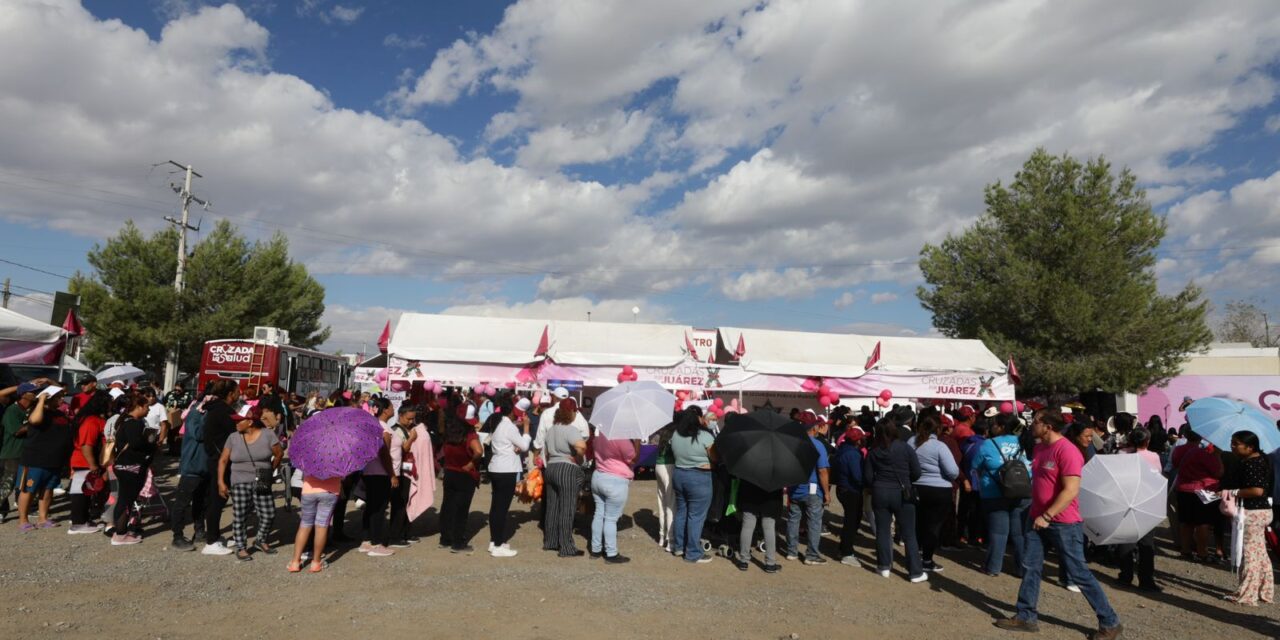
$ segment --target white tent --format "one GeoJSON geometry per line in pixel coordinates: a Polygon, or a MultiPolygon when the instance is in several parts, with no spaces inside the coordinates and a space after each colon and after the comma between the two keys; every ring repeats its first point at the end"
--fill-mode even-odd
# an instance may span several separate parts
{"type": "Polygon", "coordinates": [[[0,309],[0,363],[11,364],[56,364],[58,355],[62,347],[63,332],[61,328],[36,320],[7,309],[0,309]]]}
{"type": "Polygon", "coordinates": [[[682,362],[687,356],[686,339],[693,330],[690,326],[576,321],[552,321],[548,358],[558,364],[567,365],[600,366],[672,367],[682,362]]]}
{"type": "Polygon", "coordinates": [[[543,320],[405,313],[401,318],[390,341],[388,352],[391,357],[414,361],[451,362],[521,365],[541,359],[539,352],[549,323],[543,320]]]}
{"type": "Polygon", "coordinates": [[[719,329],[721,347],[734,355],[740,344],[743,348],[738,363],[746,370],[760,374],[846,378],[854,378],[866,372],[865,365],[877,339],[851,334],[833,334],[723,327],[719,329]]]}

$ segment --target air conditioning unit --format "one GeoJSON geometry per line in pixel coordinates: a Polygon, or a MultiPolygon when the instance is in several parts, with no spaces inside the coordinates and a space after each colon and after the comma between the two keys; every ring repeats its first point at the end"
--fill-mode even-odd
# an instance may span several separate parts
{"type": "Polygon", "coordinates": [[[264,342],[272,344],[289,345],[289,336],[288,331],[273,327],[255,327],[253,338],[254,342],[264,342]]]}

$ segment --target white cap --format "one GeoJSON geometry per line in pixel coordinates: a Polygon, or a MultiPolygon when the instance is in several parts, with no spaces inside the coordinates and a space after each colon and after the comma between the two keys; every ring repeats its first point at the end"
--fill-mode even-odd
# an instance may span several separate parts
{"type": "Polygon", "coordinates": [[[108,392],[109,396],[113,399],[115,399],[125,395],[124,391],[118,388],[112,387],[108,392]]]}
{"type": "Polygon", "coordinates": [[[521,411],[528,411],[532,404],[531,400],[528,398],[522,397],[515,403],[515,408],[521,411]]]}
{"type": "Polygon", "coordinates": [[[476,407],[473,405],[467,405],[465,417],[466,420],[471,420],[476,419],[476,407]]]}
{"type": "Polygon", "coordinates": [[[552,391],[552,395],[559,399],[565,399],[569,397],[569,391],[565,387],[561,386],[556,388],[552,391]]]}
{"type": "Polygon", "coordinates": [[[996,417],[999,413],[999,409],[993,406],[986,409],[983,413],[984,416],[988,418],[992,418],[996,417]]]}
{"type": "Polygon", "coordinates": [[[1061,413],[1064,414],[1072,414],[1073,412],[1071,408],[1067,407],[1061,407],[1061,413]]]}

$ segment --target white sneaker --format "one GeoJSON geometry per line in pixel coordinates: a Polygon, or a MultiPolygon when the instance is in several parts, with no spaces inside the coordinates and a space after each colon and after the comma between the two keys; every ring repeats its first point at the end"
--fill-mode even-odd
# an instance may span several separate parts
{"type": "Polygon", "coordinates": [[[861,567],[861,561],[854,555],[849,555],[841,558],[840,562],[845,565],[857,567],[861,567]]]}
{"type": "Polygon", "coordinates": [[[369,541],[365,541],[357,550],[358,552],[363,553],[370,553],[371,550],[375,548],[369,541]]]}
{"type": "Polygon", "coordinates": [[[391,549],[385,546],[379,545],[371,547],[367,553],[368,557],[385,557],[393,555],[395,552],[391,549]]]}
{"type": "Polygon", "coordinates": [[[68,492],[61,487],[55,487],[53,490],[53,496],[60,496],[64,495],[68,492]]]}
{"type": "Polygon", "coordinates": [[[879,572],[880,576],[884,578],[888,578],[892,575],[890,570],[882,570],[880,571],[879,572]]]}
{"type": "Polygon", "coordinates": [[[96,533],[102,530],[104,528],[100,525],[84,524],[82,525],[73,525],[67,530],[68,535],[80,535],[96,533]]]}
{"type": "Polygon", "coordinates": [[[211,544],[206,544],[201,551],[202,555],[221,556],[229,555],[233,553],[233,550],[225,546],[222,541],[211,544]]]}
{"type": "Polygon", "coordinates": [[[1081,593],[1081,590],[1079,586],[1072,584],[1065,587],[1069,591],[1075,593],[1081,593]]]}
{"type": "Polygon", "coordinates": [[[491,556],[496,557],[514,557],[519,553],[515,550],[510,548],[507,544],[493,547],[490,551],[491,556]]]}
{"type": "Polygon", "coordinates": [[[910,583],[919,583],[924,582],[928,580],[928,573],[921,573],[920,575],[910,578],[910,583]]]}
{"type": "Polygon", "coordinates": [[[495,550],[495,545],[492,541],[488,543],[488,546],[487,550],[491,553],[495,550]]]}

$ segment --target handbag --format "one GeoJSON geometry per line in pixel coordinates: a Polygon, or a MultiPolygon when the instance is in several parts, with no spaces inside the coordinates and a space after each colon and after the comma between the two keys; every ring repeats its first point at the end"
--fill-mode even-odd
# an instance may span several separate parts
{"type": "Polygon", "coordinates": [[[82,484],[82,494],[92,497],[102,492],[106,487],[106,480],[102,471],[94,471],[90,470],[86,475],[82,484]]]}
{"type": "Polygon", "coordinates": [[[253,460],[251,451],[243,433],[240,433],[251,462],[255,468],[254,494],[259,495],[271,495],[274,478],[274,469],[270,468],[262,469],[257,468],[256,461],[253,460]]]}

